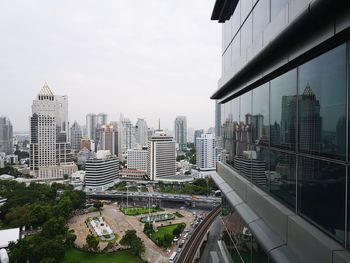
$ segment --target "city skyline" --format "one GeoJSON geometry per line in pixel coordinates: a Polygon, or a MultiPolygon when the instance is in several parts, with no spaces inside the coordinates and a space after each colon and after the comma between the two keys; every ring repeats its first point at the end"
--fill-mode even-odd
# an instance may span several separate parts
{"type": "Polygon", "coordinates": [[[134,122],[139,118],[144,118],[150,127],[157,127],[159,117],[162,127],[172,130],[174,118],[179,115],[187,115],[189,126],[196,129],[214,127],[214,116],[213,103],[207,99],[217,86],[217,81],[220,71],[220,61],[218,55],[220,51],[220,29],[208,19],[209,11],[212,7],[212,1],[185,1],[152,4],[148,1],[140,1],[136,10],[132,2],[109,2],[97,5],[65,2],[53,4],[40,1],[35,6],[20,0],[21,9],[16,8],[18,3],[7,2],[0,11],[1,30],[8,37],[0,43],[2,61],[0,65],[0,90],[6,90],[6,99],[0,105],[1,114],[11,119],[15,131],[28,131],[30,104],[46,81],[55,94],[69,96],[69,122],[83,124],[87,113],[94,112],[106,112],[109,116],[109,120],[118,120],[121,112],[134,122]],[[22,105],[23,111],[13,111],[13,104],[22,105]],[[127,14],[130,9],[137,20],[127,14]],[[162,94],[161,98],[153,94],[162,94]],[[196,98],[196,107],[192,106],[196,98]]]}

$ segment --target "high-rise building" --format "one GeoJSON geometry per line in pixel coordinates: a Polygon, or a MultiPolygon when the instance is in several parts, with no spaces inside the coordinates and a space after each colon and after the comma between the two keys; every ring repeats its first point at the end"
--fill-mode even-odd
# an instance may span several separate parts
{"type": "Polygon", "coordinates": [[[201,170],[215,170],[216,166],[215,153],[215,138],[213,134],[202,134],[201,137],[197,138],[196,141],[196,164],[198,169],[201,170]]]}
{"type": "Polygon", "coordinates": [[[86,172],[85,176],[86,190],[89,191],[103,191],[107,189],[112,186],[117,179],[119,172],[119,162],[117,158],[108,151],[97,151],[96,157],[92,159],[88,159],[85,164],[85,168],[86,172]]]}
{"type": "Polygon", "coordinates": [[[176,173],[176,155],[175,142],[172,137],[166,135],[165,133],[158,131],[153,136],[149,138],[148,144],[147,165],[147,174],[151,180],[156,180],[161,177],[168,176],[174,176],[176,173]]]}
{"type": "Polygon", "coordinates": [[[80,148],[82,136],[82,131],[79,124],[75,121],[71,127],[70,130],[70,141],[72,152],[74,152],[74,154],[78,153],[81,148],[80,148]]]}
{"type": "Polygon", "coordinates": [[[97,122],[97,118],[96,114],[93,114],[91,113],[86,115],[86,123],[87,137],[91,138],[90,139],[95,141],[96,139],[96,132],[97,122]]]}
{"type": "Polygon", "coordinates": [[[13,152],[13,127],[11,123],[10,119],[9,119],[5,117],[0,117],[0,152],[4,152],[7,154],[12,154],[13,152]]]}
{"type": "Polygon", "coordinates": [[[148,142],[148,127],[146,121],[143,119],[138,119],[136,123],[135,129],[136,135],[135,133],[136,144],[140,145],[141,146],[146,146],[148,142]]]}
{"type": "Polygon", "coordinates": [[[103,125],[107,125],[108,121],[108,115],[104,113],[99,113],[97,116],[97,128],[98,128],[103,125]]]}
{"type": "Polygon", "coordinates": [[[179,150],[185,150],[187,147],[187,120],[185,116],[179,116],[175,118],[174,133],[176,143],[179,145],[179,150]]]}
{"type": "Polygon", "coordinates": [[[111,124],[106,124],[108,125],[103,125],[100,127],[100,131],[98,147],[101,150],[108,150],[114,155],[118,156],[118,130],[111,124]]]}
{"type": "Polygon", "coordinates": [[[32,110],[32,116],[30,119],[30,167],[32,175],[43,179],[58,178],[62,178],[65,173],[69,175],[77,170],[77,166],[71,161],[71,149],[67,139],[67,132],[62,129],[62,126],[66,125],[63,117],[66,106],[62,107],[56,102],[67,96],[58,96],[55,100],[55,96],[52,92],[47,84],[45,84],[38,95],[36,100],[33,101],[32,110]]]}
{"type": "Polygon", "coordinates": [[[216,102],[216,134],[220,143],[221,161],[217,162],[217,173],[212,173],[212,178],[222,191],[222,240],[233,259],[247,257],[247,261],[258,257],[261,262],[350,262],[349,237],[350,222],[348,212],[350,205],[348,179],[348,168],[350,164],[348,155],[349,129],[349,59],[350,1],[306,0],[300,1],[294,0],[222,1],[216,0],[211,19],[222,23],[222,72],[217,91],[210,97],[216,102]]]}
{"type": "Polygon", "coordinates": [[[204,134],[204,130],[202,129],[198,130],[195,130],[194,133],[194,146],[196,147],[197,144],[196,141],[197,138],[201,138],[202,134],[204,134]]]}
{"type": "Polygon", "coordinates": [[[127,152],[127,165],[128,169],[134,169],[143,171],[147,171],[147,148],[141,149],[143,148],[139,149],[128,149],[127,152]]]}
{"type": "Polygon", "coordinates": [[[68,96],[63,96],[55,95],[54,97],[56,104],[56,118],[57,128],[58,138],[59,136],[61,141],[69,141],[69,131],[68,110],[68,96]]]}
{"type": "Polygon", "coordinates": [[[119,155],[120,157],[127,154],[127,150],[130,149],[132,149],[134,138],[135,133],[132,125],[130,119],[126,118],[121,115],[119,125],[119,149],[120,147],[119,155]]]}

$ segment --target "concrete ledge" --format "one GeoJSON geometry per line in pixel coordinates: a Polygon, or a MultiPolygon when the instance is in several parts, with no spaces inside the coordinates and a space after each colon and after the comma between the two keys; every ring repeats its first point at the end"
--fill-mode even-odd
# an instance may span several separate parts
{"type": "Polygon", "coordinates": [[[218,173],[212,175],[213,180],[220,183],[219,188],[223,190],[223,193],[228,201],[234,208],[248,226],[255,237],[263,247],[268,255],[276,262],[338,262],[336,263],[350,262],[350,252],[310,223],[282,204],[277,200],[248,181],[226,164],[220,162],[216,164],[218,173]]]}

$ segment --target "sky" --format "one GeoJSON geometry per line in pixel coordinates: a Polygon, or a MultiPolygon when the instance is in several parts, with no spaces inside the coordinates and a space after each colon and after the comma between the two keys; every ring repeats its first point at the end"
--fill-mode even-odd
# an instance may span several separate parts
{"type": "Polygon", "coordinates": [[[36,0],[0,0],[0,115],[9,117],[13,125],[15,131],[29,131],[29,119],[32,102],[46,81],[55,95],[68,95],[69,105],[69,119],[71,124],[75,121],[84,126],[86,113],[107,113],[110,121],[118,121],[121,113],[135,123],[138,118],[145,118],[149,127],[157,127],[159,117],[163,128],[173,130],[175,116],[187,115],[187,126],[196,129],[214,127],[214,102],[208,98],[217,88],[217,82],[220,76],[221,64],[221,26],[215,21],[209,20],[215,0],[62,0],[58,1],[36,0]]]}

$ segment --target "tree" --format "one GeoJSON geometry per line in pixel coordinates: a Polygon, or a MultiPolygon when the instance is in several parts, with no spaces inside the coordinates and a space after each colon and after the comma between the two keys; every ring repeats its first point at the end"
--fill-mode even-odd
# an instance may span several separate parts
{"type": "Polygon", "coordinates": [[[163,246],[167,248],[170,247],[173,239],[173,235],[168,233],[166,233],[165,235],[164,233],[163,242],[163,246]]]}
{"type": "Polygon", "coordinates": [[[70,177],[69,176],[68,174],[64,174],[63,176],[64,180],[66,180],[70,177]]]}
{"type": "Polygon", "coordinates": [[[30,209],[29,220],[31,226],[36,227],[41,226],[50,218],[51,214],[51,209],[50,205],[33,204],[30,209]]]}
{"type": "Polygon", "coordinates": [[[120,242],[120,244],[131,247],[130,248],[130,250],[132,254],[139,256],[145,251],[145,247],[143,241],[136,235],[136,231],[134,230],[127,230],[125,234],[120,242]]]}
{"type": "Polygon", "coordinates": [[[65,242],[64,242],[67,247],[73,247],[74,245],[74,243],[77,237],[74,233],[74,230],[71,230],[67,231],[66,235],[65,242]]]}
{"type": "Polygon", "coordinates": [[[53,238],[57,236],[57,235],[66,236],[67,230],[68,232],[68,227],[66,226],[66,222],[64,218],[62,217],[56,218],[52,217],[54,218],[50,218],[46,223],[45,222],[42,228],[42,233],[41,231],[42,236],[49,238],[53,238]]]}
{"type": "Polygon", "coordinates": [[[87,234],[86,241],[87,244],[89,249],[96,250],[94,251],[98,250],[99,240],[93,235],[89,234],[88,236],[87,234]]]}
{"type": "Polygon", "coordinates": [[[30,211],[28,206],[22,206],[18,207],[15,207],[10,209],[10,210],[5,216],[5,221],[8,225],[12,227],[17,227],[28,226],[30,225],[29,221],[30,223],[29,217],[30,211]]]}
{"type": "Polygon", "coordinates": [[[44,262],[62,262],[64,257],[65,251],[65,250],[62,244],[56,240],[46,240],[46,241],[42,243],[38,246],[38,250],[40,259],[45,260],[44,262]],[[52,260],[54,261],[49,261],[52,260]]]}
{"type": "Polygon", "coordinates": [[[145,247],[144,242],[140,239],[142,238],[137,237],[136,239],[132,240],[131,245],[131,253],[135,255],[140,257],[145,251],[145,247]]]}
{"type": "Polygon", "coordinates": [[[103,203],[100,201],[95,201],[93,205],[96,209],[100,210],[101,207],[103,207],[103,203]]]}

